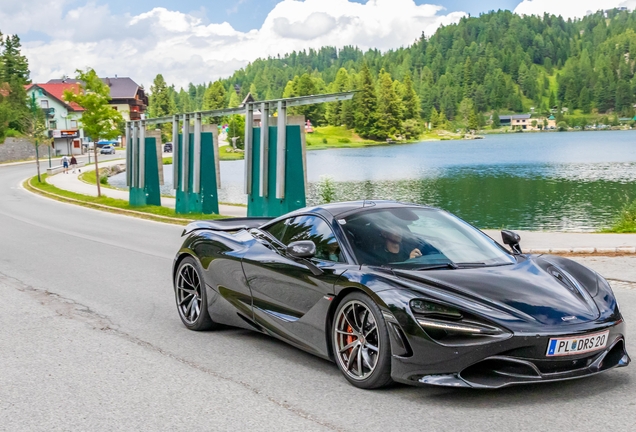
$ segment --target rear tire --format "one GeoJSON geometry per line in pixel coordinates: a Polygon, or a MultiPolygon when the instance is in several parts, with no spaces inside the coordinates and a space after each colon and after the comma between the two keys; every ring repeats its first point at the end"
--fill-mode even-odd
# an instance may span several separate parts
{"type": "Polygon", "coordinates": [[[392,383],[391,374],[391,357],[389,336],[386,323],[378,306],[369,296],[361,292],[354,292],[347,295],[339,305],[334,316],[332,328],[332,346],[337,365],[347,380],[356,387],[366,389],[374,389],[383,387],[392,383]]]}
{"type": "Polygon", "coordinates": [[[194,331],[199,331],[208,330],[213,328],[217,325],[212,321],[207,308],[207,294],[203,274],[197,261],[192,257],[189,256],[181,261],[175,275],[174,285],[175,293],[175,299],[180,319],[187,328],[194,331]]]}

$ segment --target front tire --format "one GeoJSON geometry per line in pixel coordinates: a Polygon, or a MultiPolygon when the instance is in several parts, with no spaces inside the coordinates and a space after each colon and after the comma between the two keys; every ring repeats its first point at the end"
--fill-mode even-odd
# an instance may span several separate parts
{"type": "Polygon", "coordinates": [[[179,315],[184,325],[190,330],[199,331],[207,330],[213,328],[215,325],[210,316],[207,307],[207,296],[203,274],[196,260],[191,257],[185,257],[181,262],[176,272],[174,284],[175,292],[175,299],[179,315]]]}
{"type": "Polygon", "coordinates": [[[392,382],[391,375],[391,358],[389,337],[387,327],[380,310],[376,303],[367,295],[361,292],[354,292],[347,295],[339,305],[334,316],[332,328],[332,346],[337,365],[347,380],[356,387],[366,389],[374,389],[386,386],[392,382]]]}

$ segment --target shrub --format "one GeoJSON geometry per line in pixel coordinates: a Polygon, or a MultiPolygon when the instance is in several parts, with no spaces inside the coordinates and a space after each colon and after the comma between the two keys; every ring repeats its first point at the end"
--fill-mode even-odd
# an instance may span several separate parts
{"type": "Polygon", "coordinates": [[[3,134],[5,138],[13,138],[20,137],[22,134],[18,131],[14,129],[10,128],[7,128],[4,132],[4,134],[3,134]]]}
{"type": "Polygon", "coordinates": [[[631,233],[636,232],[636,199],[630,203],[628,201],[623,207],[616,217],[612,226],[608,231],[614,232],[625,233],[631,233]]]}
{"type": "Polygon", "coordinates": [[[558,123],[557,126],[558,131],[567,131],[568,129],[568,124],[564,121],[562,121],[558,123]]]}
{"type": "Polygon", "coordinates": [[[335,197],[335,185],[332,178],[327,176],[321,176],[320,180],[317,185],[318,192],[321,199],[322,203],[329,203],[334,201],[335,197]]]}
{"type": "Polygon", "coordinates": [[[351,140],[348,138],[339,138],[338,141],[340,143],[351,143],[351,140]]]}
{"type": "Polygon", "coordinates": [[[322,142],[323,144],[327,144],[328,142],[326,138],[322,138],[322,142]]]}
{"type": "Polygon", "coordinates": [[[421,135],[422,131],[422,127],[418,121],[413,119],[407,119],[402,124],[403,134],[406,139],[413,139],[417,138],[421,135]]]}

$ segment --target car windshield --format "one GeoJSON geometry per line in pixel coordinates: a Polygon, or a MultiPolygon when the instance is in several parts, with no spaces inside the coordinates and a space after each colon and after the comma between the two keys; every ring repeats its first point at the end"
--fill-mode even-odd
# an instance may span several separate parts
{"type": "Polygon", "coordinates": [[[386,209],[370,210],[350,216],[340,222],[360,264],[377,265],[422,270],[442,268],[474,267],[502,265],[515,263],[515,259],[494,241],[480,231],[458,218],[444,211],[434,209],[414,207],[402,207],[386,209]]]}

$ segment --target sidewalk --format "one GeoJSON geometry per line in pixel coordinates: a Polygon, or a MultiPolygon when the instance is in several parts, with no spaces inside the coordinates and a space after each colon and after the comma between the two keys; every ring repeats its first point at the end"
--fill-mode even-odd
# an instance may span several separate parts
{"type": "MultiPolygon", "coordinates": [[[[593,233],[547,232],[519,231],[515,230],[521,237],[520,247],[524,253],[549,253],[566,254],[570,253],[591,254],[595,253],[602,254],[610,254],[614,253],[629,254],[636,254],[636,234],[593,233]]],[[[494,230],[484,230],[490,237],[503,244],[500,231],[494,230]]]]}
{"type": "MultiPolygon", "coordinates": [[[[524,253],[591,254],[636,254],[636,234],[565,233],[561,232],[545,232],[517,231],[521,237],[521,247],[524,253]]],[[[48,182],[61,189],[92,196],[96,196],[96,186],[85,183],[78,179],[78,173],[73,174],[69,171],[68,175],[62,173],[47,178],[48,182]]],[[[221,215],[236,217],[246,217],[247,208],[239,206],[219,205],[221,215]]],[[[117,190],[108,188],[101,188],[102,194],[109,197],[128,200],[128,191],[117,190]]],[[[483,230],[487,234],[498,242],[502,243],[500,231],[494,230],[483,230]]],[[[175,198],[161,197],[162,206],[175,208],[175,198]]],[[[100,162],[100,167],[104,167],[125,162],[122,160],[100,162]]],[[[94,165],[85,167],[85,171],[94,170],[94,165]]]]}
{"type": "MultiPolygon", "coordinates": [[[[92,185],[84,182],[78,178],[80,172],[72,173],[70,168],[68,174],[61,173],[53,176],[47,177],[47,182],[61,189],[86,195],[93,196],[97,195],[96,185],[92,185]]],[[[247,213],[247,208],[241,206],[219,205],[220,214],[227,216],[238,217],[245,217],[247,213]]],[[[125,200],[129,200],[129,195],[128,191],[114,189],[103,187],[101,189],[102,195],[113,198],[125,200]]],[[[175,208],[175,198],[165,197],[161,196],[162,207],[175,208]]],[[[126,163],[123,159],[118,160],[105,161],[99,163],[100,168],[126,163]]],[[[95,169],[94,164],[86,167],[82,168],[82,172],[91,171],[95,169]]]]}

